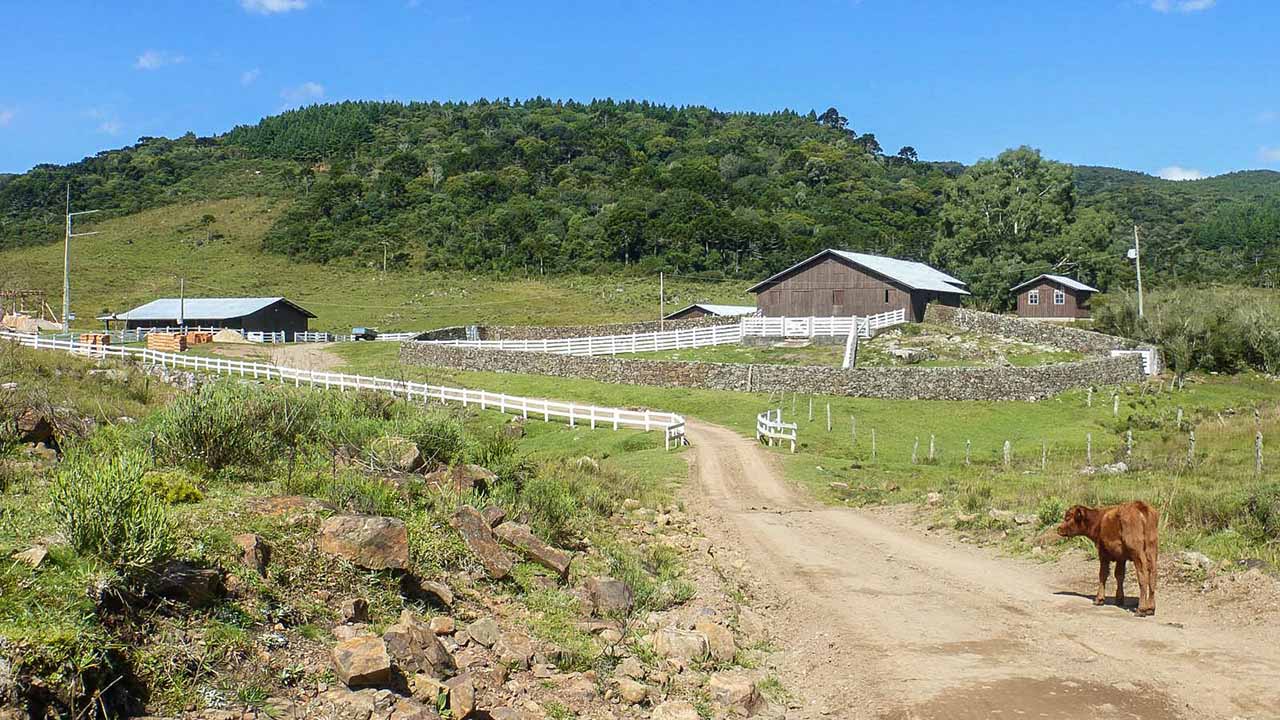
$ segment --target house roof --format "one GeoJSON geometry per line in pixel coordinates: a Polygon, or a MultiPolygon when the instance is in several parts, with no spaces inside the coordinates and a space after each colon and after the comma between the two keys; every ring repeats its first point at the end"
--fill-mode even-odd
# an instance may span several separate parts
{"type": "Polygon", "coordinates": [[[755,292],[763,286],[789,274],[801,266],[826,255],[834,256],[864,268],[914,290],[925,290],[966,295],[970,294],[964,288],[966,283],[924,263],[856,252],[827,249],[768,278],[749,288],[747,292],[755,292]]]}
{"type": "Polygon", "coordinates": [[[668,319],[694,308],[700,308],[713,315],[725,317],[747,315],[752,314],[758,311],[757,307],[753,306],[727,305],[704,303],[695,303],[667,315],[664,319],[668,319]]]}
{"type": "Polygon", "coordinates": [[[111,319],[126,320],[176,320],[181,308],[184,319],[196,319],[223,320],[246,316],[278,302],[283,302],[310,318],[317,317],[313,313],[282,297],[263,297],[259,298],[187,298],[183,300],[176,298],[165,298],[157,299],[128,311],[107,317],[111,319]]]}
{"type": "Polygon", "coordinates": [[[1044,279],[1078,291],[1091,292],[1100,292],[1098,289],[1064,276],[1049,274],[1042,274],[1011,288],[1011,292],[1016,292],[1020,289],[1026,286],[1044,279]]]}

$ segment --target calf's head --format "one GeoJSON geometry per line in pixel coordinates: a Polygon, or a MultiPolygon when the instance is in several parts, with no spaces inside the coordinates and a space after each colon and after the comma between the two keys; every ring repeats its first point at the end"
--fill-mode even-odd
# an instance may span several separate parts
{"type": "Polygon", "coordinates": [[[1089,529],[1088,520],[1088,508],[1080,505],[1075,505],[1066,511],[1063,521],[1057,528],[1057,532],[1060,536],[1067,537],[1072,537],[1087,534],[1089,529]]]}

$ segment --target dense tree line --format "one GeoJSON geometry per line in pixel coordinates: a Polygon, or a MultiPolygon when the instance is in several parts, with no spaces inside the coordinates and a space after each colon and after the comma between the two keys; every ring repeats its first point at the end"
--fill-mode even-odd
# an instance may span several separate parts
{"type": "Polygon", "coordinates": [[[726,113],[703,107],[673,107],[641,102],[533,100],[455,103],[348,102],[289,111],[213,138],[153,138],[67,166],[44,166],[0,182],[0,246],[56,240],[67,181],[81,204],[124,213],[186,199],[262,193],[293,199],[263,241],[266,249],[311,262],[380,262],[385,245],[398,267],[537,273],[587,272],[624,268],[752,277],[777,270],[823,247],[854,249],[934,262],[970,282],[980,301],[996,307],[1007,301],[1007,288],[1030,274],[1055,270],[1104,287],[1129,283],[1132,271],[1124,257],[1135,221],[1143,224],[1151,276],[1275,285],[1280,259],[1273,241],[1280,218],[1280,173],[1247,173],[1184,184],[1103,168],[1069,168],[1022,147],[973,165],[922,162],[912,146],[890,153],[833,107],[824,112],[726,113]]]}

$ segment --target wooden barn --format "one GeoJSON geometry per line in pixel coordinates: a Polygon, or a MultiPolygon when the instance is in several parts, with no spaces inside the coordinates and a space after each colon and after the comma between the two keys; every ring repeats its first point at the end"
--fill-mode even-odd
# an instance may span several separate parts
{"type": "Polygon", "coordinates": [[[926,306],[932,302],[958,307],[962,297],[968,295],[964,282],[923,263],[855,252],[827,249],[754,285],[748,291],[757,294],[757,309],[766,317],[866,316],[904,308],[908,321],[918,322],[923,319],[926,306]]]}
{"type": "Polygon", "coordinates": [[[1011,289],[1016,295],[1016,311],[1019,316],[1038,319],[1066,321],[1090,317],[1089,303],[1093,294],[1099,292],[1096,288],[1086,285],[1068,277],[1049,274],[1042,274],[1011,289]]]}
{"type": "Polygon", "coordinates": [[[667,315],[662,319],[670,320],[693,319],[707,317],[733,317],[751,315],[757,313],[757,308],[753,306],[727,305],[704,303],[695,303],[667,315]]]}
{"type": "Polygon", "coordinates": [[[308,321],[317,315],[282,297],[263,298],[164,298],[155,300],[123,313],[103,317],[101,319],[123,321],[126,329],[177,326],[231,328],[249,332],[271,333],[285,331],[291,339],[293,332],[304,332],[308,330],[308,321]]]}

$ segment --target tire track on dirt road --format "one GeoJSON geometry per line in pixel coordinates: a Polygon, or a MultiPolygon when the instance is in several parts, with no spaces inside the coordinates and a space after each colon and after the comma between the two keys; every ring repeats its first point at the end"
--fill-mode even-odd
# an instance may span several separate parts
{"type": "Polygon", "coordinates": [[[1140,620],[1128,609],[1092,606],[1090,585],[1062,568],[996,556],[981,548],[954,545],[878,518],[871,511],[826,507],[783,479],[770,452],[726,428],[690,422],[691,508],[715,545],[741,555],[744,565],[763,585],[771,608],[766,612],[781,646],[778,673],[794,699],[787,718],[1176,718],[1280,718],[1280,628],[1273,619],[1264,625],[1242,628],[1214,625],[1191,611],[1195,598],[1166,590],[1157,596],[1158,616],[1140,620]]]}

